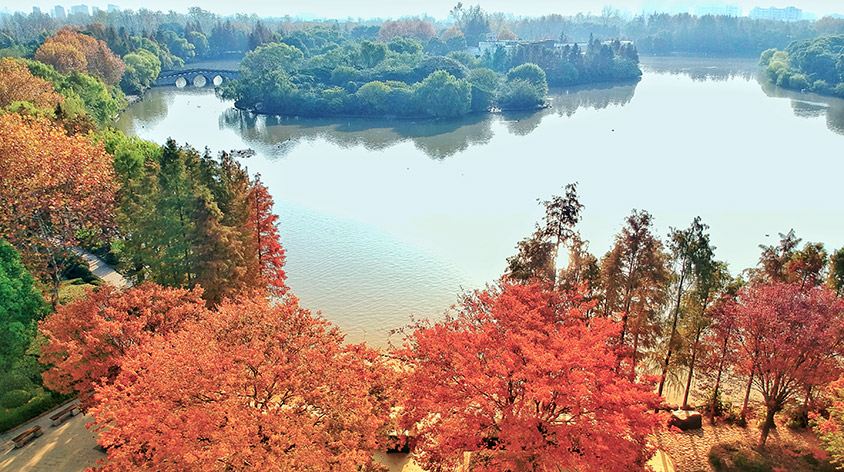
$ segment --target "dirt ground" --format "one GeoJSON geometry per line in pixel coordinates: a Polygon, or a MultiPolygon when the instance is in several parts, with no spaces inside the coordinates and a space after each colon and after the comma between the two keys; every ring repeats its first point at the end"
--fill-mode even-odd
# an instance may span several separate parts
{"type": "MultiPolygon", "coordinates": [[[[755,421],[746,428],[723,424],[712,427],[706,418],[702,429],[693,431],[666,431],[655,436],[654,444],[668,454],[679,472],[709,472],[715,470],[709,463],[709,454],[712,447],[721,444],[738,444],[752,451],[758,442],[760,433],[755,421]]],[[[778,425],[776,429],[772,430],[767,442],[766,453],[772,466],[795,472],[801,471],[822,470],[804,466],[801,456],[810,454],[821,459],[826,458],[815,435],[809,430],[793,430],[783,425],[778,425]]]]}

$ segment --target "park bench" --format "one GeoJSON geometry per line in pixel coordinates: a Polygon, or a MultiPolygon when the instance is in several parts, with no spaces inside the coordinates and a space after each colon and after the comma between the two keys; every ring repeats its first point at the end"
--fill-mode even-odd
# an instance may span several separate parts
{"type": "Polygon", "coordinates": [[[69,418],[74,416],[78,414],[78,410],[76,406],[72,405],[65,408],[50,416],[51,423],[54,427],[59,425],[63,422],[69,418]]]}
{"type": "Polygon", "coordinates": [[[42,435],[43,433],[40,426],[35,426],[31,428],[26,430],[20,434],[11,439],[14,444],[14,448],[18,448],[22,447],[32,440],[42,435]]]}

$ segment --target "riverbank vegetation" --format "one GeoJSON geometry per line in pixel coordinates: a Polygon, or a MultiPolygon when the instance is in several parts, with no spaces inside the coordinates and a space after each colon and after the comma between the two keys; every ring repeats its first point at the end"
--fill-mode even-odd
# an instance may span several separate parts
{"type": "Polygon", "coordinates": [[[801,41],[792,43],[784,50],[769,49],[762,54],[760,64],[764,69],[769,79],[778,86],[799,91],[809,91],[825,95],[831,95],[844,98],[844,35],[832,35],[810,40],[801,41]]]}

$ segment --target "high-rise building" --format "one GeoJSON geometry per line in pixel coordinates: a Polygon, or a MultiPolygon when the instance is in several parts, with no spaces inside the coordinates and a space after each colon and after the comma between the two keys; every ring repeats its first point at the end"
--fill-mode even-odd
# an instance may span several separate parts
{"type": "Polygon", "coordinates": [[[73,15],[82,15],[89,16],[89,9],[87,5],[82,4],[80,5],[76,5],[71,7],[69,12],[73,15]]]}
{"type": "Polygon", "coordinates": [[[777,7],[764,8],[756,7],[752,9],[749,16],[754,19],[782,21],[798,21],[803,19],[803,13],[801,9],[791,6],[783,8],[775,8],[777,7]]]}
{"type": "Polygon", "coordinates": [[[66,19],[66,12],[63,6],[57,5],[53,8],[53,18],[62,20],[66,19]]]}
{"type": "Polygon", "coordinates": [[[107,7],[107,12],[110,13],[115,13],[120,11],[120,7],[117,5],[112,4],[108,4],[107,7]]]}
{"type": "Polygon", "coordinates": [[[37,6],[33,6],[32,9],[32,14],[39,15],[42,13],[39,7],[37,6]]]}
{"type": "Polygon", "coordinates": [[[91,9],[91,15],[94,16],[95,16],[101,12],[101,10],[100,8],[96,6],[92,6],[91,9]]]}

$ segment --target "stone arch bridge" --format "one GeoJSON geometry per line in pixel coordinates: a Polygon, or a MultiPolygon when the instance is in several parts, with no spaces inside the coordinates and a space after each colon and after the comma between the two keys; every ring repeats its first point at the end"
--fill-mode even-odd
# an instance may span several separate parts
{"type": "Polygon", "coordinates": [[[154,83],[153,86],[175,86],[181,88],[188,86],[195,87],[218,86],[225,82],[239,78],[239,71],[231,70],[204,68],[188,69],[166,71],[162,71],[154,83]]]}

